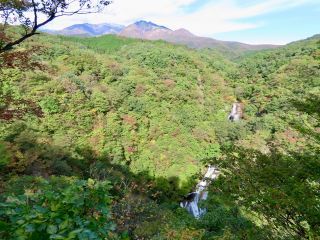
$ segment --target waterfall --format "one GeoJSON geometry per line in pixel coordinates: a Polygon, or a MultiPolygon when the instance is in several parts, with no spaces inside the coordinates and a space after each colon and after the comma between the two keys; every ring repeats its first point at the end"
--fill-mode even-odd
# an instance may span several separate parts
{"type": "Polygon", "coordinates": [[[209,166],[206,173],[201,181],[197,184],[195,192],[190,193],[186,196],[184,201],[180,203],[181,208],[186,208],[188,212],[192,214],[195,218],[198,218],[203,215],[206,211],[206,210],[199,207],[198,203],[202,200],[206,200],[208,196],[208,191],[206,191],[207,187],[210,183],[212,180],[216,179],[219,173],[219,172],[215,167],[211,166],[209,166]]]}
{"type": "Polygon", "coordinates": [[[231,111],[229,115],[228,116],[228,120],[233,121],[239,121],[242,117],[243,119],[243,115],[244,107],[243,103],[238,102],[234,102],[236,103],[233,103],[231,111]]]}

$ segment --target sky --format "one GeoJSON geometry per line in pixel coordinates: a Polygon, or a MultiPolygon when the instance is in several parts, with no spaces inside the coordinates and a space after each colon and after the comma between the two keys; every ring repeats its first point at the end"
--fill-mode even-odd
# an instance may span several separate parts
{"type": "Polygon", "coordinates": [[[69,17],[62,17],[53,21],[45,28],[58,30],[74,24],[85,23],[114,23],[128,25],[139,20],[144,20],[151,21],[157,24],[166,26],[174,30],[181,28],[187,29],[193,33],[200,36],[210,37],[222,40],[238,41],[247,43],[256,44],[268,43],[273,44],[285,44],[289,42],[309,37],[320,32],[320,0],[113,0],[113,3],[106,8],[102,13],[86,15],[76,15],[69,17]]]}

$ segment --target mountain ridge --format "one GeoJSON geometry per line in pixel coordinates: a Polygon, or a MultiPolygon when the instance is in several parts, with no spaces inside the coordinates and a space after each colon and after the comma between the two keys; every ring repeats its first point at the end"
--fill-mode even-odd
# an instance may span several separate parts
{"type": "Polygon", "coordinates": [[[201,37],[196,35],[192,33],[186,29],[182,28],[175,30],[168,29],[153,23],[144,21],[144,25],[139,24],[138,22],[131,24],[123,29],[118,35],[125,37],[133,38],[137,38],[149,40],[163,40],[171,43],[178,44],[186,45],[191,48],[201,49],[202,48],[220,48],[236,50],[257,50],[275,48],[279,45],[266,44],[254,45],[233,41],[224,41],[211,38],[207,37],[201,37]],[[150,26],[146,26],[147,22],[150,26]]]}
{"type": "Polygon", "coordinates": [[[61,30],[54,31],[50,30],[43,30],[48,33],[60,35],[75,36],[83,36],[87,37],[98,36],[109,34],[118,34],[125,26],[118,24],[108,23],[96,24],[85,23],[81,24],[78,24],[72,25],[61,30]]]}
{"type": "Polygon", "coordinates": [[[233,41],[226,41],[218,40],[213,38],[197,36],[184,28],[173,30],[165,26],[159,25],[150,21],[141,20],[126,26],[115,24],[88,24],[88,23],[72,25],[59,31],[47,31],[48,33],[55,34],[73,36],[81,36],[88,37],[99,36],[109,34],[115,34],[123,37],[140,39],[151,40],[163,40],[175,44],[180,44],[185,45],[191,48],[199,49],[208,48],[217,48],[225,50],[241,51],[269,49],[278,47],[281,45],[265,44],[256,44],[258,45],[249,44],[233,41]]]}

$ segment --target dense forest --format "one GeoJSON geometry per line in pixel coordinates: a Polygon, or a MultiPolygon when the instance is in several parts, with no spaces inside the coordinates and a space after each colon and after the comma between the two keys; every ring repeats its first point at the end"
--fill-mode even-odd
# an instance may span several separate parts
{"type": "MultiPolygon", "coordinates": [[[[40,34],[28,40],[14,50],[0,56],[0,239],[232,239],[320,239],[320,36],[292,43],[277,49],[235,53],[211,49],[196,50],[162,41],[147,41],[123,38],[110,35],[88,38],[55,36],[40,34]],[[210,185],[208,200],[201,202],[207,213],[199,219],[194,218],[178,204],[194,187],[208,165],[218,166],[220,173],[219,178],[210,185]],[[232,104],[237,101],[245,105],[244,118],[236,123],[227,120],[232,104]]],[[[13,36],[17,29],[10,29],[13,36]]]]}

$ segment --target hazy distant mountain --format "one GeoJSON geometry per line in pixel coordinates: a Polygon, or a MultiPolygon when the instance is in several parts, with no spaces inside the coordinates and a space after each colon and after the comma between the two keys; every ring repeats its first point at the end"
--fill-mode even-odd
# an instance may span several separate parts
{"type": "Polygon", "coordinates": [[[188,46],[192,48],[226,48],[236,50],[255,50],[273,48],[278,47],[275,45],[253,45],[236,42],[222,41],[210,38],[197,36],[185,29],[179,29],[174,31],[166,27],[158,25],[154,23],[145,21],[139,21],[124,28],[119,34],[121,36],[134,38],[138,38],[150,40],[164,40],[173,43],[183,44],[188,46]]]}
{"type": "Polygon", "coordinates": [[[47,31],[45,32],[56,34],[64,35],[89,36],[98,36],[108,34],[117,34],[123,30],[124,26],[116,24],[111,24],[107,23],[101,24],[91,24],[85,23],[83,24],[76,24],[58,31],[47,31]]]}

